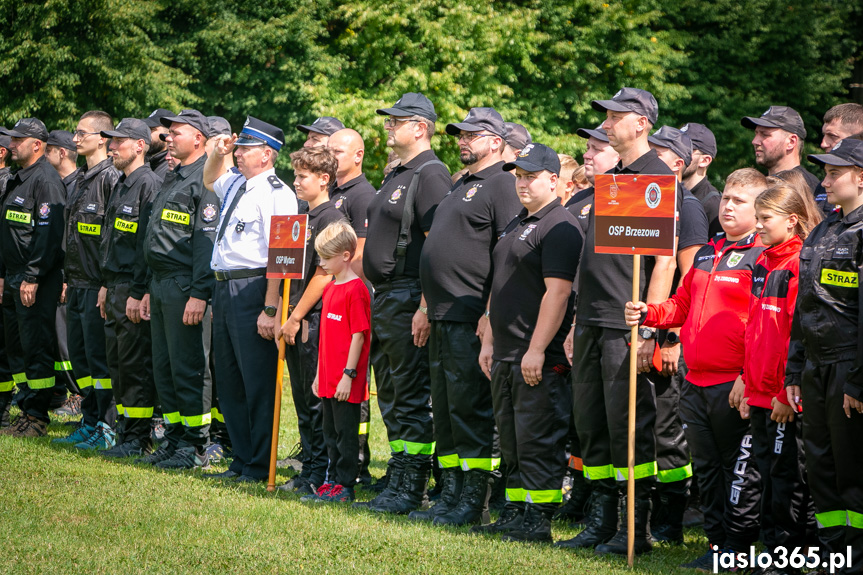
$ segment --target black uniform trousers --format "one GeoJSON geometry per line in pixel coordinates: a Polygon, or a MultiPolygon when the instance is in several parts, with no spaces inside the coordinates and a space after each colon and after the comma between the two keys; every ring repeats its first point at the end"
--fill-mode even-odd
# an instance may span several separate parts
{"type": "Polygon", "coordinates": [[[352,487],[355,483],[359,470],[359,428],[361,407],[359,403],[350,403],[346,401],[339,401],[333,398],[321,398],[322,408],[323,429],[330,465],[328,480],[343,486],[352,487]]]}
{"type": "Polygon", "coordinates": [[[300,476],[308,479],[318,487],[325,479],[328,465],[328,460],[323,432],[323,417],[321,399],[313,394],[312,387],[317,370],[320,323],[320,311],[314,311],[307,314],[295,339],[295,345],[285,345],[285,359],[289,371],[292,395],[296,411],[302,452],[300,456],[303,466],[300,476]]]}
{"type": "Polygon", "coordinates": [[[221,444],[225,449],[231,446],[230,438],[220,406],[218,396],[218,386],[216,378],[215,355],[213,344],[213,311],[212,304],[202,320],[203,342],[205,357],[205,367],[204,376],[205,384],[209,384],[212,391],[211,400],[211,412],[212,418],[209,433],[211,442],[221,444]]]}
{"type": "Polygon", "coordinates": [[[372,308],[372,338],[370,350],[370,360],[374,369],[379,407],[389,440],[391,452],[431,456],[435,451],[430,394],[429,354],[428,347],[415,347],[411,333],[412,320],[420,304],[422,294],[419,278],[401,278],[375,286],[375,296],[372,308]]]}
{"type": "Polygon", "coordinates": [[[479,356],[481,345],[475,326],[464,322],[442,321],[432,321],[430,337],[428,342],[432,408],[434,421],[434,435],[439,466],[443,468],[461,467],[465,471],[476,469],[492,472],[498,468],[500,461],[499,446],[495,446],[495,421],[490,382],[480,369],[479,356]]]}
{"type": "Polygon", "coordinates": [[[208,443],[211,417],[211,389],[204,381],[204,360],[202,325],[184,325],[183,318],[191,287],[191,277],[182,275],[177,277],[153,278],[150,285],[151,329],[154,380],[165,423],[167,439],[173,447],[204,446],[208,443]]]}
{"type": "Polygon", "coordinates": [[[126,442],[149,437],[156,398],[156,393],[153,375],[151,328],[149,320],[135,324],[126,316],[126,306],[130,293],[130,283],[119,283],[108,287],[106,297],[106,313],[105,330],[107,358],[109,369],[112,375],[113,391],[118,411],[125,419],[122,441],[126,442]]]}
{"type": "Polygon", "coordinates": [[[760,476],[754,457],[750,421],[741,419],[738,410],[729,407],[728,400],[734,381],[702,388],[685,380],[681,393],[680,412],[687,441],[691,450],[704,516],[704,529],[710,544],[740,552],[745,551],[758,539],[760,528],[760,476]]]}
{"type": "Polygon", "coordinates": [[[510,501],[525,501],[538,504],[560,503],[562,499],[562,485],[567,466],[566,447],[572,402],[571,387],[567,376],[548,369],[543,369],[541,382],[534,386],[527,385],[522,375],[520,363],[499,361],[494,361],[492,367],[491,389],[494,407],[495,419],[500,436],[500,444],[503,457],[507,463],[506,497],[510,501]]]}
{"type": "Polygon", "coordinates": [[[84,396],[81,407],[83,424],[93,427],[100,421],[112,425],[116,419],[116,410],[112,388],[113,384],[106,357],[106,344],[105,323],[97,306],[98,296],[98,289],[68,286],[66,291],[67,343],[75,379],[84,396]]]}
{"type": "MultiPolygon", "coordinates": [[[[581,446],[585,478],[595,482],[594,487],[607,493],[618,492],[616,481],[625,481],[628,475],[628,442],[629,346],[627,342],[628,331],[624,330],[577,324],[574,331],[573,352],[572,393],[576,427],[581,446]]],[[[657,372],[653,371],[649,374],[639,374],[637,379],[635,457],[636,494],[640,498],[648,497],[657,472],[655,435],[656,407],[654,384],[657,372]]]]}
{"type": "MultiPolygon", "coordinates": [[[[0,311],[0,415],[12,399],[15,382],[11,369],[7,353],[6,339],[2,311],[0,311]]],[[[10,300],[12,299],[11,292],[9,292],[8,296],[10,300]]]]}
{"type": "Polygon", "coordinates": [[[55,375],[56,379],[55,392],[62,392],[67,391],[72,394],[80,395],[81,391],[74,377],[69,356],[67,337],[66,303],[58,303],[55,316],[56,343],[55,358],[55,375]]]}
{"type": "Polygon", "coordinates": [[[274,341],[264,339],[258,334],[257,320],[264,307],[267,284],[266,276],[216,281],[213,294],[213,349],[218,376],[216,383],[222,411],[233,448],[233,459],[229,469],[239,474],[262,479],[268,477],[278,362],[278,348],[274,341]]]}
{"type": "Polygon", "coordinates": [[[692,474],[691,457],[683,428],[679,410],[681,388],[686,370],[682,355],[680,356],[678,373],[666,377],[658,373],[652,373],[651,378],[654,382],[656,398],[656,420],[655,429],[657,460],[657,491],[662,495],[686,497],[688,495],[692,474]]]}
{"type": "Polygon", "coordinates": [[[803,547],[809,544],[817,545],[816,541],[807,539],[807,533],[814,533],[814,511],[806,482],[805,463],[800,415],[787,423],[778,423],[771,420],[771,409],[754,406],[749,409],[754,454],[761,475],[762,495],[762,541],[770,552],[779,545],[790,551],[797,547],[803,547]]]}
{"type": "Polygon", "coordinates": [[[860,465],[863,460],[863,416],[852,409],[850,418],[846,417],[843,408],[844,393],[843,386],[854,363],[850,360],[819,366],[807,361],[801,380],[801,390],[804,408],[803,433],[808,481],[815,508],[822,553],[833,552],[845,552],[847,545],[851,547],[852,566],[846,572],[863,572],[863,479],[860,472],[860,465]]]}
{"type": "Polygon", "coordinates": [[[54,320],[56,305],[62,289],[62,273],[57,269],[40,278],[34,304],[28,307],[22,304],[19,289],[5,288],[3,309],[7,356],[13,378],[19,385],[18,404],[21,411],[46,423],[50,420],[48,412],[56,381],[54,369],[54,351],[55,343],[54,320]]]}

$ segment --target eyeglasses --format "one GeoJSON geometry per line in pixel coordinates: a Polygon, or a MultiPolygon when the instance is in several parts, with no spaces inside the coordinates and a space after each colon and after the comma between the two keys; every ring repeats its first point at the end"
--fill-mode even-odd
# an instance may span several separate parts
{"type": "Polygon", "coordinates": [[[494,137],[494,135],[492,134],[465,133],[462,133],[457,136],[457,141],[464,141],[469,144],[482,137],[494,137]]]}
{"type": "Polygon", "coordinates": [[[98,134],[101,132],[87,132],[80,130],[75,130],[77,131],[73,132],[73,137],[75,137],[79,139],[83,139],[85,136],[98,134]]]}
{"type": "Polygon", "coordinates": [[[384,120],[384,128],[392,128],[396,126],[398,122],[405,122],[403,123],[412,122],[418,122],[421,120],[410,119],[406,119],[391,117],[386,117],[384,120]]]}

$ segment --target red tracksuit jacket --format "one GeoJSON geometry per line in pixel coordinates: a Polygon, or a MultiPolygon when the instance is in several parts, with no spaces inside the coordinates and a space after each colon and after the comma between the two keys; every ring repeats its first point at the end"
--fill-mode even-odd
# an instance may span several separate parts
{"type": "Polygon", "coordinates": [[[773,396],[788,406],[784,383],[792,320],[798,292],[799,255],[803,241],[796,236],[786,242],[772,247],[763,252],[754,269],[748,323],[746,327],[744,377],[749,405],[770,409],[773,396]]]}
{"type": "Polygon", "coordinates": [[[758,235],[754,233],[736,242],[727,241],[724,235],[718,236],[696,253],[694,264],[673,297],[660,304],[649,304],[645,325],[662,329],[682,327],[680,335],[688,371],[686,379],[696,386],[709,386],[735,381],[744,365],[744,332],[749,313],[749,300],[754,266],[764,248],[758,235]]]}

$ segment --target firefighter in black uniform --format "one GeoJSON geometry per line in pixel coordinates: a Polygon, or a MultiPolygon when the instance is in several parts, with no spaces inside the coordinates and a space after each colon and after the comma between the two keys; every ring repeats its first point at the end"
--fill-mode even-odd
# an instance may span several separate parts
{"type": "Polygon", "coordinates": [[[49,419],[48,411],[55,382],[54,367],[54,317],[62,286],[64,189],[59,176],[44,157],[48,131],[39,119],[23,118],[13,128],[0,130],[0,135],[10,136],[11,159],[21,167],[8,182],[0,216],[0,276],[3,282],[3,299],[7,301],[3,308],[7,355],[14,381],[27,384],[27,393],[18,400],[22,413],[14,426],[4,429],[3,433],[27,437],[44,437],[49,419]]]}
{"type": "Polygon", "coordinates": [[[169,128],[168,151],[179,163],[166,179],[154,200],[144,242],[144,257],[151,271],[149,309],[144,305],[144,316],[150,316],[155,384],[166,424],[166,441],[157,451],[139,461],[165,468],[193,468],[207,466],[206,449],[211,418],[210,389],[204,383],[204,355],[201,323],[211,294],[214,280],[210,264],[219,212],[219,199],[203,187],[203,168],[207,157],[204,149],[209,132],[208,119],[196,110],[183,110],[179,116],[162,118],[162,124],[169,128]]]}
{"type": "Polygon", "coordinates": [[[392,107],[377,110],[378,114],[386,116],[387,144],[399,157],[402,163],[387,175],[368,208],[369,228],[375,231],[367,237],[363,261],[364,276],[375,286],[375,298],[372,311],[372,343],[370,357],[374,370],[381,415],[387,430],[392,456],[388,464],[388,486],[367,506],[374,511],[409,513],[422,503],[434,453],[427,343],[429,332],[426,303],[422,295],[419,277],[420,255],[437,205],[449,190],[452,182],[448,171],[431,149],[430,143],[437,117],[432,102],[420,93],[406,93],[392,107]]]}
{"type": "Polygon", "coordinates": [[[107,154],[108,138],[101,137],[100,132],[114,127],[110,115],[101,111],[90,111],[82,115],[74,135],[78,154],[85,157],[87,164],[79,174],[74,192],[66,205],[66,249],[65,272],[67,311],[67,341],[74,374],[80,387],[87,387],[82,404],[82,420],[79,428],[63,441],[72,443],[76,435],[88,434],[76,443],[76,447],[94,449],[106,449],[114,446],[116,436],[112,426],[116,418],[111,379],[107,363],[104,321],[97,304],[99,290],[102,284],[99,255],[104,227],[105,207],[120,175],[107,154]]]}
{"type": "Polygon", "coordinates": [[[863,141],[848,137],[835,145],[828,154],[810,155],[809,160],[824,165],[826,174],[823,182],[828,202],[839,207],[809,234],[801,249],[797,305],[794,313],[786,374],[786,389],[791,406],[803,405],[803,435],[809,486],[815,507],[822,557],[826,562],[829,553],[845,554],[850,547],[851,565],[846,565],[841,573],[860,573],[863,568],[863,482],[860,477],[859,463],[863,458],[863,382],[863,332],[860,283],[863,278],[863,148],[863,141]]]}
{"type": "Polygon", "coordinates": [[[100,291],[100,306],[105,322],[106,351],[117,409],[125,418],[122,436],[115,447],[101,454],[110,457],[124,457],[149,454],[152,450],[150,431],[156,398],[153,374],[150,322],[141,320],[141,306],[147,290],[146,280],[148,271],[144,258],[144,235],[147,228],[153,200],[162,182],[145,161],[151,131],[143,121],[125,117],[114,130],[101,132],[103,137],[112,138],[110,147],[114,154],[114,165],[122,174],[106,208],[100,257],[103,285],[100,291]]]}
{"type": "Polygon", "coordinates": [[[167,135],[167,128],[161,124],[162,118],[174,116],[174,112],[161,108],[153,111],[148,117],[143,120],[151,131],[150,138],[151,142],[149,151],[146,157],[146,161],[152,170],[160,179],[164,180],[166,175],[169,170],[169,166],[166,157],[168,152],[165,141],[159,135],[167,135]]]}
{"type": "MultiPolygon", "coordinates": [[[[5,337],[2,321],[2,314],[0,314],[0,429],[10,426],[9,415],[14,387],[14,383],[6,352],[5,337]]],[[[12,178],[10,163],[10,154],[11,138],[3,134],[0,138],[0,202],[2,202],[5,195],[8,180],[12,178]]]]}
{"type": "Polygon", "coordinates": [[[561,204],[556,192],[560,163],[555,151],[541,144],[533,143],[525,147],[513,163],[504,164],[503,170],[515,169],[517,194],[524,207],[505,228],[493,252],[493,277],[488,304],[489,326],[484,332],[480,362],[483,371],[490,380],[496,422],[500,435],[501,449],[508,464],[507,504],[496,523],[474,528],[475,532],[500,533],[505,541],[551,541],[551,519],[562,499],[561,485],[566,471],[566,442],[569,429],[571,390],[563,344],[572,321],[575,295],[571,286],[576,274],[583,244],[581,232],[574,218],[561,204]]]}
{"type": "Polygon", "coordinates": [[[715,158],[717,153],[717,146],[714,133],[702,124],[692,122],[683,126],[680,131],[686,133],[690,138],[692,150],[690,163],[683,172],[683,183],[689,190],[702,204],[709,222],[708,237],[712,238],[718,233],[723,232],[719,219],[719,206],[721,194],[711,183],[707,175],[708,169],[715,158]]]}
{"type": "Polygon", "coordinates": [[[503,169],[502,153],[506,144],[503,139],[506,130],[502,117],[493,108],[472,108],[463,122],[446,125],[446,132],[458,138],[461,160],[469,169],[437,207],[433,225],[422,251],[420,272],[424,294],[428,302],[431,331],[429,342],[432,402],[438,463],[442,470],[442,492],[439,502],[428,511],[415,511],[410,516],[445,525],[462,525],[488,520],[486,507],[490,484],[495,476],[500,462],[500,454],[494,440],[494,416],[488,379],[481,372],[478,362],[481,344],[477,334],[485,330],[488,322],[484,315],[491,283],[491,253],[505,227],[522,208],[515,191],[515,178],[503,169]]]}

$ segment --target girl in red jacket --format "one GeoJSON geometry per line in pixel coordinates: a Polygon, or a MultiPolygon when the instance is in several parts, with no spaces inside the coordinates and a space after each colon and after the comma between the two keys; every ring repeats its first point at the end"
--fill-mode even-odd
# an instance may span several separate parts
{"type": "Polygon", "coordinates": [[[792,319],[798,290],[799,254],[803,241],[821,217],[807,190],[805,196],[790,185],[782,183],[771,187],[758,196],[755,203],[757,221],[756,229],[763,244],[769,247],[760,256],[754,268],[749,307],[749,317],[745,333],[745,354],[743,376],[745,386],[744,399],[740,404],[741,418],[750,418],[754,455],[762,477],[762,524],[763,542],[777,560],[781,560],[780,546],[787,552],[806,545],[807,525],[814,531],[814,517],[805,480],[804,457],[801,430],[784,388],[785,372],[792,319]]]}

